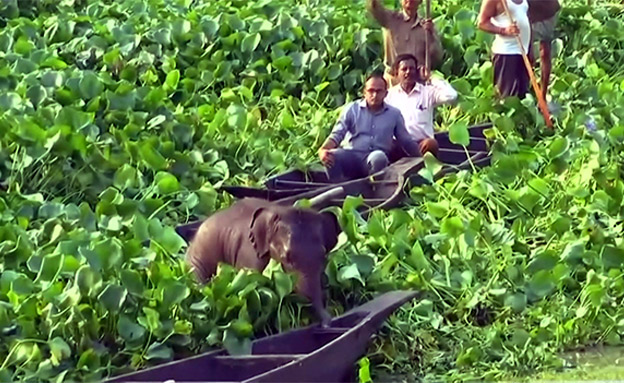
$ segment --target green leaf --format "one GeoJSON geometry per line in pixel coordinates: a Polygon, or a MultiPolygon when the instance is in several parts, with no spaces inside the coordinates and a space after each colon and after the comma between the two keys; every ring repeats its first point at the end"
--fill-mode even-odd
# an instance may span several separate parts
{"type": "Polygon", "coordinates": [[[142,296],[144,292],[144,285],[140,275],[137,271],[133,270],[125,269],[120,272],[120,277],[123,284],[128,291],[130,293],[137,296],[142,296]]]}
{"type": "Polygon", "coordinates": [[[433,182],[435,176],[442,168],[442,164],[428,151],[423,157],[425,165],[426,166],[417,173],[430,182],[433,182]]]}
{"type": "Polygon", "coordinates": [[[166,169],[168,165],[166,159],[149,143],[145,142],[139,146],[139,152],[145,164],[152,169],[157,171],[166,169]]]}
{"type": "Polygon", "coordinates": [[[250,34],[246,36],[242,40],[241,44],[241,48],[242,52],[246,53],[250,53],[256,50],[261,40],[261,37],[259,33],[253,33],[255,34],[250,34]]]}
{"type": "Polygon", "coordinates": [[[64,255],[46,255],[43,259],[38,275],[35,281],[38,282],[42,281],[45,282],[54,282],[61,271],[61,267],[63,263],[64,255]]]}
{"type": "Polygon", "coordinates": [[[141,326],[136,323],[129,317],[125,315],[121,315],[117,323],[117,328],[120,335],[123,338],[128,342],[135,342],[141,340],[144,336],[146,331],[144,327],[141,326]]]}
{"type": "Polygon", "coordinates": [[[166,77],[164,87],[167,90],[171,91],[176,89],[180,80],[180,74],[179,70],[176,69],[169,72],[166,77]]]}
{"type": "Polygon", "coordinates": [[[556,286],[553,276],[549,270],[541,270],[534,274],[529,283],[529,290],[536,298],[540,299],[548,295],[553,292],[556,286]]]}
{"type": "Polygon", "coordinates": [[[113,183],[115,187],[116,187],[122,191],[128,188],[137,187],[139,184],[138,172],[136,168],[129,164],[123,164],[120,168],[116,170],[113,183]]]}
{"type": "Polygon", "coordinates": [[[173,306],[180,303],[190,295],[190,291],[187,286],[179,282],[169,282],[163,286],[163,306],[169,308],[173,306]]]}
{"type": "Polygon", "coordinates": [[[369,220],[367,225],[368,227],[368,231],[371,237],[374,238],[382,238],[386,236],[386,232],[382,225],[380,220],[377,214],[374,214],[369,220]]]}
{"type": "Polygon", "coordinates": [[[127,290],[123,287],[117,284],[108,284],[104,289],[98,297],[98,299],[107,310],[111,312],[118,312],[122,307],[127,295],[127,290]]]}
{"type": "Polygon", "coordinates": [[[89,100],[94,98],[100,95],[104,90],[104,86],[96,74],[90,71],[86,71],[83,75],[79,82],[79,88],[81,95],[85,100],[89,100]]]}
{"type": "Polygon", "coordinates": [[[62,361],[66,359],[70,358],[72,353],[69,345],[63,339],[59,337],[55,337],[50,341],[48,343],[50,347],[51,358],[54,365],[58,365],[62,361]]]}
{"type": "Polygon", "coordinates": [[[464,231],[465,227],[463,221],[458,217],[451,217],[443,220],[441,225],[440,232],[446,234],[452,238],[458,238],[464,231]]]}
{"type": "Polygon", "coordinates": [[[160,194],[165,195],[177,192],[180,190],[180,185],[177,178],[173,175],[167,172],[158,172],[155,178],[155,181],[157,185],[157,189],[160,194]]]}
{"type": "Polygon", "coordinates": [[[98,287],[102,280],[101,276],[88,265],[84,265],[80,267],[76,273],[75,282],[79,288],[82,294],[86,296],[90,296],[98,287]]]}
{"type": "Polygon", "coordinates": [[[35,107],[39,107],[43,100],[47,99],[47,92],[45,88],[39,85],[34,85],[36,86],[32,86],[27,90],[26,95],[33,105],[35,107]]]}
{"type": "Polygon", "coordinates": [[[527,302],[527,298],[525,294],[517,293],[518,294],[509,295],[505,300],[505,305],[509,307],[516,313],[520,313],[526,308],[527,302]]]}
{"type": "Polygon", "coordinates": [[[358,371],[359,383],[371,383],[373,382],[371,378],[370,371],[370,362],[368,358],[366,357],[362,357],[358,362],[358,371]]]}
{"type": "Polygon", "coordinates": [[[57,88],[62,86],[64,82],[63,73],[56,71],[46,71],[41,77],[41,84],[45,87],[57,88]]]}
{"type": "Polygon", "coordinates": [[[413,246],[412,246],[410,255],[406,258],[406,262],[411,266],[418,271],[426,271],[430,270],[431,266],[430,266],[429,262],[425,256],[421,246],[419,242],[415,241],[413,246]]]}
{"type": "Polygon", "coordinates": [[[178,254],[181,250],[181,249],[187,245],[185,240],[177,233],[173,227],[164,227],[158,236],[153,237],[153,240],[157,242],[168,252],[173,255],[178,254]]]}
{"type": "Polygon", "coordinates": [[[536,256],[531,260],[527,266],[527,271],[532,274],[533,274],[541,270],[552,270],[555,266],[558,263],[559,259],[554,252],[550,251],[544,251],[536,256]]]}
{"type": "Polygon", "coordinates": [[[159,313],[155,310],[151,308],[147,307],[143,307],[142,310],[146,317],[139,317],[139,322],[150,331],[154,332],[158,331],[161,327],[160,317],[159,313]]]}
{"type": "Polygon", "coordinates": [[[568,137],[557,137],[549,146],[549,155],[551,159],[554,159],[559,157],[569,149],[569,142],[567,138],[568,137]]]}
{"type": "Polygon", "coordinates": [[[21,106],[22,101],[21,97],[17,93],[9,92],[3,92],[0,95],[0,107],[4,110],[17,109],[21,106]]]}
{"type": "Polygon", "coordinates": [[[247,112],[245,108],[240,105],[236,104],[231,104],[227,109],[227,116],[228,114],[227,121],[229,126],[233,129],[241,130],[245,128],[247,121],[247,112]]]}
{"type": "Polygon", "coordinates": [[[621,269],[624,265],[624,250],[620,248],[609,245],[605,245],[602,249],[601,254],[601,258],[605,269],[614,268],[621,269]]]}
{"type": "Polygon", "coordinates": [[[293,292],[294,286],[291,276],[287,273],[280,270],[274,272],[273,276],[276,290],[281,300],[288,295],[293,292]]]}
{"type": "Polygon", "coordinates": [[[452,143],[460,145],[467,146],[470,144],[470,137],[467,124],[462,122],[458,122],[453,124],[449,129],[449,138],[452,143]]]}
{"type": "Polygon", "coordinates": [[[344,282],[352,279],[357,280],[363,285],[366,285],[358,269],[357,265],[353,263],[347,266],[340,268],[338,275],[338,282],[344,282]]]}
{"type": "Polygon", "coordinates": [[[224,347],[230,355],[250,355],[252,350],[251,341],[247,338],[241,339],[238,337],[233,329],[228,329],[224,331],[223,342],[224,347]]]}
{"type": "Polygon", "coordinates": [[[159,342],[153,342],[148,348],[145,357],[146,360],[169,360],[173,359],[174,354],[171,348],[159,342]]]}

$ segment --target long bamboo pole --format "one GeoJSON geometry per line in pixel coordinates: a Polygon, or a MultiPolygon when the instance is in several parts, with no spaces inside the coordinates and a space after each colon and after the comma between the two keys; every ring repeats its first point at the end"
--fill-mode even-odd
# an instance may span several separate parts
{"type": "MultiPolygon", "coordinates": [[[[428,74],[431,71],[430,64],[429,39],[429,31],[425,31],[425,67],[428,74]]],[[[431,0],[426,0],[425,17],[426,21],[431,19],[431,0]]],[[[427,79],[428,83],[430,79],[427,79]]]]}
{"type": "MultiPolygon", "coordinates": [[[[522,42],[520,35],[516,35],[516,38],[520,47],[525,66],[530,77],[530,79],[538,100],[538,105],[541,110],[545,120],[547,126],[552,129],[553,125],[546,101],[543,95],[535,77],[533,69],[525,51],[522,42]]],[[[511,13],[508,7],[506,0],[501,0],[505,11],[510,20],[512,24],[515,22],[512,17],[511,13]]]]}

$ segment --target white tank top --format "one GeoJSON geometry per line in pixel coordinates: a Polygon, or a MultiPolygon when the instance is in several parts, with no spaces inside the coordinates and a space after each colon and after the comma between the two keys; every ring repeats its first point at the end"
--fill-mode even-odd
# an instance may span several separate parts
{"type": "MultiPolygon", "coordinates": [[[[524,48],[524,52],[528,54],[530,34],[530,24],[528,16],[528,0],[522,0],[521,4],[517,4],[512,0],[501,0],[507,2],[508,7],[513,19],[516,23],[520,31],[520,37],[524,48]]],[[[518,44],[516,36],[503,36],[496,33],[492,48],[493,54],[521,54],[522,52],[518,44]]],[[[503,28],[510,26],[511,22],[506,12],[504,12],[490,19],[493,25],[503,28]]]]}

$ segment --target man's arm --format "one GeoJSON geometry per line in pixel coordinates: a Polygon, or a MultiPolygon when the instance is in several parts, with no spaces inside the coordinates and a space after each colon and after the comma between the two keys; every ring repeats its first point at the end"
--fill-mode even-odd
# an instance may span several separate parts
{"type": "Polygon", "coordinates": [[[332,131],[321,147],[318,152],[320,158],[323,163],[331,165],[333,163],[333,159],[328,150],[337,148],[343,140],[347,132],[353,127],[353,120],[351,114],[351,109],[355,106],[357,106],[355,102],[344,108],[338,121],[332,130],[332,131]]]}
{"type": "Polygon", "coordinates": [[[368,10],[381,26],[387,27],[390,22],[391,18],[391,12],[382,5],[379,0],[367,0],[366,6],[368,10]]]}
{"type": "Polygon", "coordinates": [[[501,0],[483,0],[478,20],[478,28],[484,31],[495,34],[499,34],[505,36],[514,36],[519,34],[519,28],[514,24],[505,28],[494,25],[491,21],[491,19],[501,13],[499,6],[501,0]]]}
{"type": "Polygon", "coordinates": [[[337,122],[332,131],[326,140],[323,146],[324,148],[329,141],[333,141],[333,148],[338,147],[345,137],[347,133],[352,130],[353,124],[353,115],[352,117],[353,108],[357,106],[357,102],[352,102],[344,108],[337,122]]]}
{"type": "Polygon", "coordinates": [[[431,82],[430,88],[432,100],[432,104],[435,106],[448,103],[452,103],[457,100],[458,94],[456,90],[444,79],[432,79],[431,82]]]}
{"type": "Polygon", "coordinates": [[[398,142],[408,155],[412,157],[417,157],[421,155],[420,150],[418,143],[414,140],[406,129],[404,120],[401,113],[399,111],[397,114],[397,119],[395,127],[394,134],[398,142]]]}

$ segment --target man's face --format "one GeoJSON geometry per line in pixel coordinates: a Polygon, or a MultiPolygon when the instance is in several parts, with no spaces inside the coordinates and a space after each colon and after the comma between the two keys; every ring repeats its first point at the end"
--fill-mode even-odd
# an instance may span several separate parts
{"type": "Polygon", "coordinates": [[[378,78],[371,78],[366,82],[364,90],[364,97],[368,106],[374,108],[381,106],[386,95],[387,91],[386,84],[382,79],[378,78]]]}
{"type": "Polygon", "coordinates": [[[415,82],[417,78],[417,67],[415,62],[411,59],[407,59],[399,62],[398,73],[398,77],[402,83],[408,83],[415,82]]]}
{"type": "Polygon", "coordinates": [[[416,11],[422,0],[402,0],[402,2],[403,10],[409,15],[413,15],[416,11]]]}

